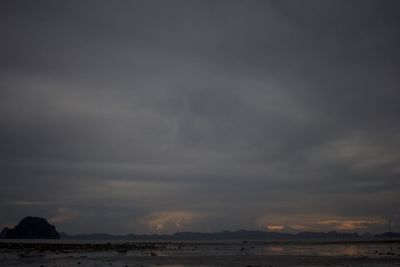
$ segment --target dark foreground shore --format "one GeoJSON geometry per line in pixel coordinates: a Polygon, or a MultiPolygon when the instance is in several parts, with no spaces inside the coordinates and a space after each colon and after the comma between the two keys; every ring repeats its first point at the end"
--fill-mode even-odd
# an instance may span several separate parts
{"type": "MultiPolygon", "coordinates": [[[[196,266],[273,266],[277,267],[296,266],[353,266],[373,267],[400,266],[400,255],[389,252],[385,253],[378,251],[375,247],[371,247],[371,253],[367,250],[359,250],[353,254],[343,254],[335,253],[331,255],[322,254],[315,248],[313,253],[308,245],[295,244],[298,249],[304,248],[310,254],[289,255],[282,251],[276,251],[276,255],[269,255],[268,249],[285,248],[288,244],[282,245],[255,243],[244,244],[240,243],[184,243],[142,242],[114,244],[110,243],[96,244],[60,244],[38,243],[14,243],[0,242],[0,266],[16,266],[20,267],[35,266],[51,267],[82,266],[98,267],[105,266],[136,266],[151,267],[156,266],[173,267],[196,266]],[[267,250],[268,254],[260,255],[267,250]]],[[[337,249],[337,245],[317,245],[312,246],[325,246],[320,251],[337,249]]],[[[356,251],[357,247],[351,244],[341,244],[345,249],[356,251]]],[[[393,249],[400,252],[400,248],[397,244],[393,249]]]]}
{"type": "Polygon", "coordinates": [[[102,258],[78,257],[69,257],[53,259],[36,259],[8,260],[4,259],[0,260],[0,266],[79,266],[144,266],[162,266],[166,267],[201,266],[243,266],[250,267],[263,266],[267,267],[272,266],[280,267],[299,266],[343,266],[375,267],[382,266],[400,266],[400,260],[387,258],[383,259],[366,259],[343,257],[313,256],[283,256],[279,255],[265,256],[253,256],[194,256],[172,257],[168,256],[156,257],[137,256],[133,257],[106,257],[102,258]]]}

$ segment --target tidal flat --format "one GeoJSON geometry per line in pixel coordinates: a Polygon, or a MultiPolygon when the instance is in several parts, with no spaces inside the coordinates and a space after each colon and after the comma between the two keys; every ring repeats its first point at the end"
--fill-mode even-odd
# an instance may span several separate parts
{"type": "Polygon", "coordinates": [[[223,241],[191,242],[187,241],[181,242],[165,242],[99,241],[67,240],[51,241],[37,240],[9,241],[5,240],[0,243],[0,266],[12,266],[25,267],[30,266],[47,267],[88,266],[92,267],[115,266],[125,267],[130,266],[134,267],[138,266],[147,267],[159,266],[163,267],[208,266],[238,266],[251,267],[260,266],[266,267],[277,266],[361,266],[365,267],[390,266],[400,266],[400,242],[386,242],[277,242],[245,241],[229,242],[223,241]]]}

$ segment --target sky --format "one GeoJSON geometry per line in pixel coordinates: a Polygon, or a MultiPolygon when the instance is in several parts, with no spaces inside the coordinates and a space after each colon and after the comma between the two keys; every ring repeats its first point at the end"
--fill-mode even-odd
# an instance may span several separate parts
{"type": "Polygon", "coordinates": [[[3,0],[0,6],[0,227],[13,226],[27,215],[47,218],[60,231],[72,234],[102,232],[117,234],[136,233],[172,233],[182,231],[208,232],[243,229],[291,232],[308,231],[385,232],[389,218],[395,230],[400,231],[400,33],[399,1],[380,0],[232,1],[153,0],[133,1],[37,1],[3,0]]]}

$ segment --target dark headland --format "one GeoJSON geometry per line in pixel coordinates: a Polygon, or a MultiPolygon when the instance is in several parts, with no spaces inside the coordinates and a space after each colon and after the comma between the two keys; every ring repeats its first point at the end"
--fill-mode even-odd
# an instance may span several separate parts
{"type": "Polygon", "coordinates": [[[0,235],[0,238],[15,239],[59,239],[60,235],[54,226],[48,223],[46,219],[38,217],[34,217],[28,216],[20,221],[17,226],[11,229],[7,228],[7,227],[3,229],[0,235]]]}

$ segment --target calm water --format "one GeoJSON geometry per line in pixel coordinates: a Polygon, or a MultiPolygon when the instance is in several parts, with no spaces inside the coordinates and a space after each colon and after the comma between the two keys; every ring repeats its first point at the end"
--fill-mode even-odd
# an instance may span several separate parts
{"type": "MultiPolygon", "coordinates": [[[[171,241],[172,242],[164,241],[155,242],[147,241],[144,243],[160,243],[166,246],[158,249],[134,250],[129,250],[123,255],[132,256],[145,256],[154,253],[160,256],[198,256],[207,255],[211,256],[220,255],[236,255],[240,254],[247,255],[298,255],[321,256],[357,256],[380,257],[386,256],[391,252],[395,254],[394,256],[400,256],[400,242],[395,242],[391,243],[387,242],[299,242],[271,242],[251,241],[247,242],[237,241],[185,241],[181,242],[171,241]]],[[[125,241],[119,240],[29,240],[3,240],[0,242],[53,243],[86,244],[119,243],[137,243],[129,239],[125,241]]],[[[119,251],[98,251],[88,252],[75,251],[69,254],[89,254],[93,256],[97,254],[104,256],[118,254],[119,251]]],[[[62,253],[58,255],[44,255],[48,257],[54,257],[63,256],[62,253]]],[[[0,251],[0,256],[7,252],[0,251]]]]}
{"type": "MultiPolygon", "coordinates": [[[[242,266],[275,266],[279,267],[298,266],[335,266],[391,267],[400,265],[400,243],[369,242],[359,243],[295,242],[277,242],[273,243],[259,242],[222,242],[218,241],[198,242],[145,242],[158,244],[156,249],[130,249],[119,252],[116,246],[104,251],[93,249],[91,245],[84,245],[84,250],[74,245],[65,250],[56,246],[43,250],[40,245],[35,244],[33,248],[22,248],[17,245],[12,248],[0,248],[0,267],[24,267],[39,266],[74,267],[86,266],[91,267],[129,266],[160,267],[190,267],[219,266],[223,267],[242,266]],[[314,256],[333,256],[331,257],[312,257],[314,256]]],[[[117,241],[105,240],[101,241],[75,240],[23,240],[27,243],[44,243],[95,244],[104,243],[139,243],[130,241],[117,241]]],[[[13,240],[11,243],[22,242],[13,240]]],[[[7,242],[5,239],[0,242],[7,242]]]]}

